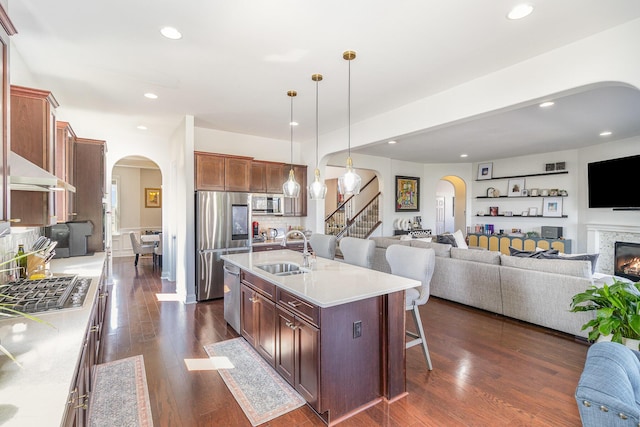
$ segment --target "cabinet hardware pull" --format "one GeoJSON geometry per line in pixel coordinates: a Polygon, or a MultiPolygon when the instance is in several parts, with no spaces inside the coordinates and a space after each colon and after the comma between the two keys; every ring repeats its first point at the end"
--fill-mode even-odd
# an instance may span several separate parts
{"type": "Polygon", "coordinates": [[[249,301],[253,303],[257,303],[259,300],[256,296],[256,298],[251,297],[253,298],[249,298],[249,301]]]}
{"type": "Polygon", "coordinates": [[[292,322],[287,321],[286,323],[285,321],[285,325],[291,329],[294,330],[298,329],[299,326],[297,326],[292,322]]]}
{"type": "Polygon", "coordinates": [[[82,403],[84,404],[74,406],[73,409],[81,409],[85,410],[89,408],[88,407],[86,403],[82,403]]]}
{"type": "Polygon", "coordinates": [[[98,327],[100,326],[93,326],[90,328],[90,332],[98,332],[100,328],[98,327]]]}
{"type": "Polygon", "coordinates": [[[294,308],[300,306],[302,303],[299,301],[288,301],[287,304],[294,308]]]}

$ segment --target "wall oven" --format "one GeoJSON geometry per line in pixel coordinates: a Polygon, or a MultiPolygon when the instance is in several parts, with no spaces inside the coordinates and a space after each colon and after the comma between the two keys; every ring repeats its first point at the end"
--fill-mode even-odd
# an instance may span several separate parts
{"type": "Polygon", "coordinates": [[[251,194],[252,208],[252,215],[283,215],[283,196],[281,195],[251,194]]]}

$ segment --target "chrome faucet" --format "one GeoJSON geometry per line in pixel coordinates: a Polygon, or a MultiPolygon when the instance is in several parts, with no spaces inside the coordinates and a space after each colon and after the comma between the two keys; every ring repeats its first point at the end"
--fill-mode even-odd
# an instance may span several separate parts
{"type": "Polygon", "coordinates": [[[304,243],[304,247],[302,255],[303,255],[303,262],[302,267],[310,268],[309,259],[310,254],[308,250],[308,244],[306,235],[302,231],[298,230],[289,230],[285,235],[282,241],[281,246],[286,247],[288,235],[289,236],[292,234],[298,233],[303,237],[304,243]]]}

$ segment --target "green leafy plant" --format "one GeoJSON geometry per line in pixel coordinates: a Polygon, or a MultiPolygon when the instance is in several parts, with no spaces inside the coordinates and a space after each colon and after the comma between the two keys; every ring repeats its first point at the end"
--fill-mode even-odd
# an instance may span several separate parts
{"type": "Polygon", "coordinates": [[[571,312],[577,312],[596,311],[596,317],[583,325],[582,330],[591,328],[588,335],[589,340],[594,341],[601,336],[611,335],[611,341],[621,343],[623,338],[640,339],[640,283],[630,283],[615,279],[611,285],[604,284],[600,287],[591,286],[584,292],[574,295],[571,304],[571,312]]]}

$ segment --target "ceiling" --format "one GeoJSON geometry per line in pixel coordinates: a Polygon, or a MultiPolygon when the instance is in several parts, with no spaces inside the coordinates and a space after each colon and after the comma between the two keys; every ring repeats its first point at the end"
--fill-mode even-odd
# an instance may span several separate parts
{"type": "MultiPolygon", "coordinates": [[[[61,105],[58,117],[71,123],[78,135],[96,139],[115,128],[166,142],[187,113],[195,117],[196,126],[283,140],[289,140],[289,88],[299,91],[294,101],[295,139],[312,144],[315,139],[315,86],[311,74],[322,73],[325,79],[319,84],[320,134],[347,127],[347,97],[348,65],[342,58],[343,50],[355,50],[358,56],[351,64],[351,123],[364,120],[640,17],[640,3],[636,0],[537,0],[533,14],[518,22],[504,18],[515,0],[476,1],[408,0],[397,2],[378,0],[329,0],[319,3],[284,0],[187,1],[157,0],[152,3],[140,0],[89,2],[82,0],[9,0],[9,15],[19,33],[12,37],[13,57],[18,54],[41,89],[51,90],[61,105]],[[158,31],[165,25],[175,26],[184,34],[181,40],[167,40],[158,31]],[[73,119],[88,111],[101,113],[99,124],[73,119]],[[149,91],[159,96],[153,101],[142,96],[149,91]]],[[[398,137],[393,147],[379,140],[353,151],[423,163],[470,161],[459,158],[462,151],[481,160],[572,148],[601,142],[597,134],[605,127],[616,126],[615,138],[640,134],[640,121],[630,113],[640,109],[640,94],[635,88],[617,86],[553,95],[557,104],[543,110],[532,100],[505,110],[398,137]]]]}

